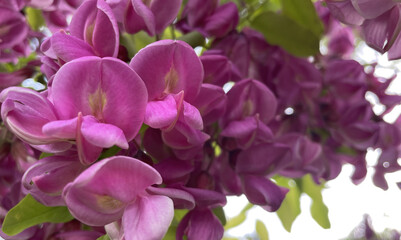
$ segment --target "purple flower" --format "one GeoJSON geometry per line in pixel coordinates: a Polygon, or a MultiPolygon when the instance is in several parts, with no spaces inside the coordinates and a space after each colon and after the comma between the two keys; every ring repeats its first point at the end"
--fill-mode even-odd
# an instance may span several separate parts
{"type": "Polygon", "coordinates": [[[381,53],[388,52],[388,58],[391,60],[397,59],[401,57],[401,49],[399,49],[401,38],[399,32],[399,23],[401,7],[396,1],[390,0],[377,1],[373,0],[326,0],[328,6],[334,16],[344,23],[354,25],[361,25],[362,29],[362,33],[368,45],[381,53]]]}
{"type": "Polygon", "coordinates": [[[184,236],[188,239],[207,239],[214,240],[221,239],[224,233],[224,229],[219,220],[213,213],[209,208],[202,208],[200,209],[195,209],[187,213],[178,226],[176,235],[176,239],[185,239],[184,236]]]}
{"type": "MultiPolygon", "coordinates": [[[[171,24],[177,16],[181,5],[182,0],[148,0],[144,1],[140,0],[129,0],[128,5],[126,9],[124,21],[124,25],[125,29],[128,33],[136,33],[142,30],[146,31],[150,36],[157,34],[161,34],[167,26],[171,24]]],[[[124,4],[125,0],[120,2],[124,4]]]]}
{"type": "Polygon", "coordinates": [[[272,135],[270,130],[266,125],[276,115],[277,102],[273,93],[263,84],[257,80],[249,79],[245,79],[235,84],[233,88],[227,94],[227,112],[221,121],[222,127],[221,137],[222,136],[236,139],[238,146],[245,149],[258,140],[267,139],[271,138],[272,135]]]}
{"type": "Polygon", "coordinates": [[[29,191],[29,193],[42,203],[48,206],[56,206],[65,205],[64,201],[61,197],[61,194],[64,188],[68,183],[73,181],[85,168],[78,160],[77,156],[71,155],[73,156],[53,156],[41,159],[26,171],[22,179],[23,186],[29,191]]]}
{"type": "Polygon", "coordinates": [[[219,38],[223,37],[236,28],[239,20],[238,10],[236,5],[231,2],[226,3],[218,7],[218,1],[214,0],[189,0],[185,7],[183,11],[183,19],[178,23],[178,27],[185,32],[189,32],[195,30],[199,31],[205,36],[211,37],[211,36],[219,38]]]}
{"type": "MultiPolygon", "coordinates": [[[[8,56],[7,52],[17,49],[12,49],[16,47],[28,37],[28,33],[29,29],[24,17],[18,10],[11,9],[4,7],[0,7],[0,30],[1,28],[0,35],[0,61],[6,60],[10,58],[14,60],[12,56],[8,56]]],[[[14,53],[10,55],[15,55],[14,53]]]]}

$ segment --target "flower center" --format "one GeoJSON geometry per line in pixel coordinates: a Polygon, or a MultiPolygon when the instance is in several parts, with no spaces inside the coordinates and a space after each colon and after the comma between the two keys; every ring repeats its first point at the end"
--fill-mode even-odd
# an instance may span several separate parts
{"type": "Polygon", "coordinates": [[[164,92],[165,94],[169,94],[173,92],[176,87],[177,84],[179,79],[178,73],[175,68],[174,65],[172,65],[168,73],[166,74],[164,79],[165,83],[165,87],[164,92]]]}
{"type": "Polygon", "coordinates": [[[102,209],[108,210],[112,210],[120,208],[125,204],[123,202],[111,197],[107,195],[103,196],[99,196],[97,199],[97,201],[99,205],[102,209]]]}
{"type": "Polygon", "coordinates": [[[100,87],[95,91],[95,92],[89,95],[89,103],[92,113],[92,115],[98,119],[99,121],[103,120],[103,110],[105,107],[107,103],[107,100],[105,92],[104,93],[100,87]]]}

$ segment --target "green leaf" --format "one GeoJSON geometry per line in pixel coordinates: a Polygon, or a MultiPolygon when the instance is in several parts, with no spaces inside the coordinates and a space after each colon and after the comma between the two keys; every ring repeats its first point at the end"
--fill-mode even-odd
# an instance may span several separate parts
{"type": "Polygon", "coordinates": [[[38,202],[29,194],[25,198],[21,200],[18,204],[9,211],[6,216],[3,223],[2,230],[7,235],[11,236],[15,235],[32,226],[43,223],[47,222],[56,223],[60,223],[67,222],[73,219],[67,207],[62,206],[54,207],[49,207],[45,206],[38,202]]]}
{"type": "Polygon", "coordinates": [[[311,0],[281,0],[282,2],[283,14],[287,16],[301,26],[309,30],[314,33],[314,35],[320,38],[323,33],[324,29],[323,25],[320,19],[317,14],[314,6],[311,0]]]}
{"type": "Polygon", "coordinates": [[[300,202],[300,197],[301,193],[295,181],[291,179],[289,179],[282,177],[278,177],[280,178],[275,178],[277,184],[284,187],[289,188],[289,192],[287,194],[280,207],[276,212],[285,229],[289,232],[291,232],[291,228],[293,223],[297,217],[301,213],[300,202]]]}
{"type": "Polygon", "coordinates": [[[324,201],[313,201],[311,207],[311,214],[313,218],[321,227],[325,229],[329,229],[331,226],[330,221],[328,217],[328,210],[327,206],[322,202],[324,201]]]}
{"type": "Polygon", "coordinates": [[[257,235],[258,235],[260,240],[267,240],[269,239],[268,234],[268,232],[264,224],[264,223],[259,220],[257,220],[256,223],[256,229],[257,235]]]}
{"type": "Polygon", "coordinates": [[[194,48],[198,46],[204,46],[205,44],[205,39],[202,34],[201,35],[198,31],[194,31],[189,33],[188,33],[179,37],[178,40],[181,40],[187,43],[192,47],[194,48]]]}
{"type": "Polygon", "coordinates": [[[103,151],[99,158],[100,159],[102,159],[114,156],[122,149],[117,146],[113,146],[113,147],[107,149],[103,151]]]}
{"type": "Polygon", "coordinates": [[[163,238],[163,240],[176,240],[176,234],[177,226],[170,226],[167,232],[163,238]]]}
{"type": "Polygon", "coordinates": [[[246,212],[253,207],[253,205],[249,203],[241,210],[241,211],[238,215],[232,218],[228,219],[224,227],[225,230],[227,230],[235,227],[243,223],[246,219],[246,212]]]}
{"type": "Polygon", "coordinates": [[[174,210],[174,216],[173,220],[171,224],[171,226],[178,226],[178,225],[180,222],[188,212],[188,210],[186,209],[178,209],[174,210]]]}
{"type": "Polygon", "coordinates": [[[246,219],[246,214],[241,212],[240,214],[232,218],[228,219],[226,225],[224,227],[225,230],[227,230],[235,227],[243,223],[246,219]]]}
{"type": "Polygon", "coordinates": [[[150,37],[146,32],[142,31],[135,34],[131,34],[125,33],[121,34],[120,39],[120,44],[124,46],[127,49],[128,53],[128,57],[131,58],[141,49],[145,47],[156,40],[155,39],[154,37],[150,37]]]}
{"type": "Polygon", "coordinates": [[[43,159],[43,158],[52,156],[55,154],[51,153],[48,153],[42,152],[39,157],[39,159],[43,159]]]}
{"type": "Polygon", "coordinates": [[[314,220],[323,228],[327,229],[331,227],[330,221],[328,217],[328,209],[326,205],[324,204],[321,192],[324,187],[324,185],[318,185],[315,183],[310,175],[306,175],[306,176],[302,178],[301,182],[302,186],[302,191],[306,193],[312,200],[313,201],[311,207],[311,214],[314,220]]]}
{"type": "Polygon", "coordinates": [[[97,240],[110,240],[109,236],[106,234],[96,239],[97,240]]]}
{"type": "Polygon", "coordinates": [[[283,48],[290,53],[296,56],[303,57],[314,55],[319,53],[319,43],[320,39],[308,29],[301,26],[286,16],[282,15],[272,12],[265,12],[255,17],[251,22],[251,26],[255,29],[261,32],[269,43],[273,45],[277,45],[283,48]]]}
{"type": "Polygon", "coordinates": [[[25,13],[27,21],[32,30],[38,31],[40,27],[45,25],[45,21],[42,14],[41,10],[32,8],[30,7],[26,7],[25,9],[25,13]]]}
{"type": "Polygon", "coordinates": [[[212,211],[217,217],[219,219],[223,226],[226,225],[227,222],[226,217],[224,211],[222,207],[216,207],[218,208],[214,208],[212,211]]]}

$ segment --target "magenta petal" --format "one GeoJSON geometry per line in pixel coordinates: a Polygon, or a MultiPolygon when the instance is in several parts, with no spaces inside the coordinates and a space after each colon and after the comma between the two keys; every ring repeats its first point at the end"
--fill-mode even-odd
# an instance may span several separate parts
{"type": "MultiPolygon", "coordinates": [[[[78,155],[80,162],[84,165],[89,165],[96,161],[99,157],[103,148],[95,146],[94,145],[89,143],[82,135],[81,130],[83,119],[81,112],[80,114],[79,112],[77,120],[76,137],[76,144],[78,155]]],[[[92,121],[97,122],[95,121],[97,120],[92,117],[88,120],[92,121]]]]}
{"type": "Polygon", "coordinates": [[[183,104],[184,110],[183,115],[184,113],[184,121],[190,126],[195,129],[202,130],[203,128],[203,122],[202,118],[198,109],[192,105],[184,101],[183,104]]]}
{"type": "Polygon", "coordinates": [[[172,199],[174,204],[174,208],[177,209],[190,209],[194,208],[195,204],[195,201],[192,195],[185,191],[179,189],[171,188],[163,188],[149,187],[148,189],[147,187],[147,192],[153,195],[163,195],[168,197],[172,199]]]}
{"type": "Polygon", "coordinates": [[[258,126],[258,120],[254,117],[247,117],[247,118],[237,121],[232,121],[225,127],[221,133],[221,136],[228,137],[230,137],[240,139],[248,139],[251,134],[255,132],[258,126]]]}
{"type": "Polygon", "coordinates": [[[184,90],[184,100],[190,103],[198,95],[203,77],[203,70],[201,62],[193,49],[187,43],[177,40],[178,41],[168,40],[162,40],[149,45],[137,53],[131,61],[130,65],[144,81],[148,90],[149,97],[149,101],[162,98],[169,94],[176,94],[184,90]]]}
{"type": "Polygon", "coordinates": [[[175,100],[173,96],[169,94],[163,100],[157,101],[150,101],[147,105],[145,118],[143,122],[153,128],[163,128],[168,127],[177,120],[178,116],[177,105],[175,100]]]}
{"type": "Polygon", "coordinates": [[[10,48],[16,45],[24,40],[27,36],[29,29],[24,17],[20,12],[9,9],[8,8],[0,7],[0,29],[3,29],[0,33],[0,49],[5,49],[10,48]]]}
{"type": "MultiPolygon", "coordinates": [[[[150,10],[145,10],[146,14],[147,12],[149,17],[146,23],[144,18],[136,12],[136,10],[133,5],[131,1],[132,0],[128,0],[128,2],[129,2],[124,15],[124,29],[129,33],[133,34],[138,32],[142,30],[145,30],[148,34],[152,36],[155,34],[154,31],[154,18],[153,14],[149,14],[150,10]]],[[[146,8],[146,5],[142,7],[146,8]]]]}
{"type": "MultiPolygon", "coordinates": [[[[182,184],[182,185],[186,184],[189,179],[190,175],[190,174],[194,169],[194,167],[191,161],[184,161],[175,159],[167,158],[160,158],[154,157],[157,159],[163,159],[158,161],[158,163],[154,165],[155,169],[160,173],[163,179],[163,183],[167,185],[174,184],[182,184]]],[[[164,147],[164,145],[161,141],[160,145],[164,147]]],[[[152,143],[156,144],[155,142],[152,143]]]]}
{"type": "Polygon", "coordinates": [[[73,17],[70,24],[69,29],[72,35],[86,41],[87,43],[91,44],[92,32],[89,31],[91,30],[93,31],[93,25],[90,24],[94,24],[96,16],[97,10],[96,6],[98,1],[96,0],[89,0],[87,1],[86,1],[78,8],[73,17]],[[92,28],[92,29],[88,29],[88,28],[92,28]]]}
{"type": "Polygon", "coordinates": [[[176,18],[181,6],[182,0],[153,0],[151,3],[150,9],[153,13],[155,17],[155,34],[159,34],[163,33],[164,29],[173,22],[176,18]],[[170,7],[165,7],[168,6],[170,7]]]}
{"type": "Polygon", "coordinates": [[[395,1],[391,0],[379,0],[381,1],[373,0],[351,0],[352,3],[356,10],[366,19],[372,19],[377,17],[381,15],[393,7],[397,4],[395,1]]]}
{"type": "Polygon", "coordinates": [[[100,123],[86,122],[88,121],[83,120],[81,131],[83,137],[90,143],[96,146],[104,148],[109,148],[115,145],[119,147],[124,149],[128,149],[128,143],[124,135],[123,131],[119,128],[115,126],[110,124],[100,123]]]}
{"type": "Polygon", "coordinates": [[[99,238],[103,235],[105,235],[102,233],[93,231],[75,230],[76,231],[71,231],[59,233],[55,235],[56,238],[66,240],[94,240],[99,238]]]}
{"type": "Polygon", "coordinates": [[[42,64],[40,68],[41,72],[43,72],[48,79],[49,79],[57,72],[60,67],[55,61],[56,60],[51,59],[51,58],[46,56],[42,56],[40,60],[41,60],[42,64]]]}
{"type": "Polygon", "coordinates": [[[161,177],[155,169],[139,160],[133,158],[122,156],[117,156],[101,160],[93,165],[74,180],[74,186],[78,188],[86,189],[94,194],[105,194],[125,202],[129,202],[135,199],[137,195],[144,192],[146,188],[154,184],[160,184],[162,181],[161,177]],[[126,184],[121,184],[123,182],[126,184]]]}
{"type": "Polygon", "coordinates": [[[57,142],[41,145],[30,145],[34,148],[42,152],[51,153],[59,153],[64,152],[68,150],[72,147],[72,144],[70,142],[64,141],[60,141],[62,142],[57,142]]]}
{"type": "Polygon", "coordinates": [[[254,116],[255,114],[259,114],[259,118],[263,123],[267,124],[276,114],[277,102],[276,98],[269,88],[265,85],[257,80],[250,79],[246,79],[236,83],[232,89],[228,92],[227,97],[228,97],[227,114],[226,118],[232,120],[240,120],[246,117],[250,116],[254,116]]]}
{"type": "Polygon", "coordinates": [[[203,208],[207,207],[214,208],[219,206],[223,206],[225,205],[227,201],[226,196],[222,193],[216,191],[204,189],[188,187],[182,187],[182,189],[189,193],[194,197],[196,204],[197,207],[203,208]]]}
{"type": "Polygon", "coordinates": [[[160,130],[151,128],[148,128],[145,133],[143,137],[142,142],[143,146],[147,153],[156,159],[160,161],[168,158],[172,156],[172,152],[170,148],[166,147],[162,139],[160,130]]]}
{"type": "Polygon", "coordinates": [[[121,218],[126,204],[105,194],[94,194],[75,186],[74,187],[74,183],[69,183],[64,189],[63,194],[64,200],[71,213],[75,218],[84,223],[88,225],[95,226],[103,226],[110,223],[115,221],[121,218]]]}
{"type": "Polygon", "coordinates": [[[391,31],[389,24],[390,18],[394,19],[395,16],[392,16],[392,14],[383,14],[383,15],[374,19],[368,20],[365,21],[362,26],[362,31],[365,40],[368,45],[378,51],[384,54],[385,50],[384,49],[388,43],[388,41],[395,37],[391,31]]]}
{"type": "Polygon", "coordinates": [[[112,57],[116,57],[118,53],[119,39],[119,35],[117,23],[111,9],[104,0],[90,0],[84,2],[75,13],[70,25],[70,31],[72,36],[80,38],[92,46],[98,56],[103,57],[109,56],[112,57]]]}
{"type": "Polygon", "coordinates": [[[35,67],[27,65],[29,66],[27,66],[13,72],[0,72],[0,80],[1,78],[0,86],[0,90],[2,90],[8,87],[15,86],[20,84],[26,79],[32,76],[35,71],[35,67]]]}
{"type": "Polygon", "coordinates": [[[204,53],[204,55],[200,56],[200,59],[204,68],[205,76],[203,82],[223,87],[222,86],[226,83],[230,81],[236,82],[240,80],[241,78],[240,74],[236,67],[233,64],[226,56],[215,53],[209,51],[204,53]]]}
{"type": "Polygon", "coordinates": [[[44,125],[42,129],[43,133],[49,136],[57,138],[66,139],[76,139],[77,123],[78,118],[74,118],[69,120],[64,120],[52,121],[44,125]]]}
{"type": "Polygon", "coordinates": [[[287,193],[288,189],[279,186],[274,183],[270,180],[262,176],[244,175],[242,177],[243,190],[250,203],[262,206],[265,209],[270,212],[274,212],[279,208],[287,193]]]}
{"type": "Polygon", "coordinates": [[[134,14],[135,14],[139,17],[140,17],[144,24],[144,28],[138,30],[145,30],[151,36],[153,36],[156,32],[156,27],[155,16],[153,12],[145,4],[142,0],[131,0],[132,5],[134,10],[134,14]]]}
{"type": "Polygon", "coordinates": [[[96,55],[89,44],[84,41],[80,39],[62,32],[59,32],[54,34],[51,38],[51,46],[53,50],[57,57],[61,59],[65,62],[68,62],[75,59],[86,56],[94,56],[96,55]]]}
{"type": "MultiPolygon", "coordinates": [[[[25,188],[30,191],[35,189],[35,188],[42,192],[42,193],[47,194],[54,196],[61,196],[63,189],[68,183],[73,181],[79,174],[83,169],[83,167],[77,159],[63,156],[51,156],[40,160],[30,167],[24,174],[22,182],[25,188]]],[[[40,195],[36,195],[34,191],[30,193],[39,200],[41,199],[40,195]]]]}
{"type": "Polygon", "coordinates": [[[188,239],[211,239],[209,240],[216,239],[222,239],[224,233],[224,229],[220,221],[213,213],[210,209],[207,208],[205,209],[194,210],[192,214],[189,222],[189,226],[187,226],[187,235],[188,239]]]}
{"type": "Polygon", "coordinates": [[[227,102],[227,98],[225,93],[221,87],[215,85],[209,84],[202,84],[201,90],[198,96],[193,103],[193,104],[199,111],[205,124],[207,125],[212,123],[216,121],[221,118],[224,114],[226,109],[227,102]]]}
{"type": "Polygon", "coordinates": [[[83,116],[91,115],[101,122],[114,125],[122,130],[127,140],[130,141],[136,136],[143,122],[147,101],[147,93],[145,85],[136,73],[125,63],[117,59],[110,58],[84,57],[72,61],[64,65],[55,75],[52,87],[52,99],[61,119],[71,119],[76,117],[80,111],[83,116]]]}
{"type": "Polygon", "coordinates": [[[151,240],[162,239],[167,231],[174,216],[174,209],[172,200],[165,196],[152,195],[148,196],[143,196],[139,198],[133,203],[126,207],[122,220],[122,224],[124,231],[126,240],[138,240],[136,239],[151,240]]]}
{"type": "Polygon", "coordinates": [[[192,27],[194,27],[198,26],[202,24],[205,18],[206,18],[214,12],[217,7],[219,3],[218,1],[214,0],[189,0],[185,6],[184,13],[186,13],[186,16],[188,20],[188,24],[192,27]]]}
{"type": "Polygon", "coordinates": [[[101,160],[101,161],[94,164],[79,175],[74,181],[65,188],[63,194],[65,201],[71,212],[77,219],[87,224],[97,226],[102,226],[120,219],[127,204],[136,200],[139,194],[145,194],[145,189],[153,184],[158,184],[162,182],[160,175],[150,166],[136,159],[122,156],[117,156],[101,160]]]}
{"type": "MultiPolygon", "coordinates": [[[[401,46],[400,48],[401,40],[401,34],[398,34],[395,39],[393,43],[388,51],[388,58],[389,60],[393,60],[400,59],[401,57],[401,46]]],[[[401,27],[401,20],[399,17],[399,21],[397,27],[401,27]]],[[[401,8],[397,8],[400,10],[398,11],[401,11],[401,8]]],[[[398,12],[399,15],[401,13],[399,12],[398,12]]]]}
{"type": "Polygon", "coordinates": [[[211,36],[218,37],[223,37],[231,31],[236,28],[239,20],[238,9],[235,3],[229,2],[220,6],[219,6],[213,14],[204,21],[206,21],[205,26],[205,31],[211,36]]]}
{"type": "Polygon", "coordinates": [[[92,42],[95,50],[100,57],[104,57],[108,56],[113,57],[117,57],[118,53],[119,45],[119,31],[118,27],[117,22],[111,9],[107,3],[103,0],[98,0],[97,4],[98,12],[95,25],[93,32],[93,37],[92,42]]]}
{"type": "Polygon", "coordinates": [[[208,140],[210,136],[203,132],[199,130],[195,129],[191,127],[186,124],[179,121],[172,130],[168,131],[162,131],[162,138],[165,144],[173,148],[180,149],[186,149],[194,147],[203,145],[204,142],[208,140]]]}
{"type": "Polygon", "coordinates": [[[29,143],[37,145],[46,144],[56,140],[54,138],[46,136],[42,131],[42,126],[51,121],[57,120],[57,116],[51,103],[44,97],[37,92],[30,89],[19,87],[11,87],[2,91],[0,95],[0,101],[2,102],[1,115],[3,120],[9,129],[20,138],[29,143]]]}
{"type": "Polygon", "coordinates": [[[236,168],[235,168],[237,173],[245,173],[265,175],[275,171],[277,171],[291,163],[291,153],[290,148],[284,145],[274,144],[260,144],[252,147],[240,152],[237,159],[236,168]]]}
{"type": "Polygon", "coordinates": [[[355,9],[351,2],[351,0],[326,0],[327,6],[330,10],[331,14],[337,18],[337,19],[346,24],[356,25],[360,25],[363,23],[364,19],[355,9]]]}

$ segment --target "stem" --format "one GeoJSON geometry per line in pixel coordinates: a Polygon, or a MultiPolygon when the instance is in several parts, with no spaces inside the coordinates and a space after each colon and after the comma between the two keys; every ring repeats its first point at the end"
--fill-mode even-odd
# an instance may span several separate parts
{"type": "Polygon", "coordinates": [[[176,40],[175,28],[174,24],[171,24],[170,26],[171,34],[173,39],[176,40]]]}

